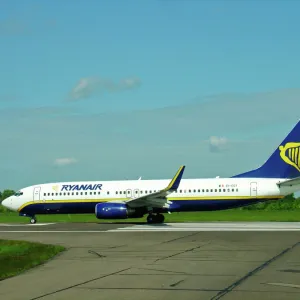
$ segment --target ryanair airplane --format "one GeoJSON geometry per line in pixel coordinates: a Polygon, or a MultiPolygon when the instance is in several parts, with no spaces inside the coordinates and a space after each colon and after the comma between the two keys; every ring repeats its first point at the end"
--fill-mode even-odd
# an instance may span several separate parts
{"type": "Polygon", "coordinates": [[[2,205],[11,210],[18,211],[20,215],[30,217],[32,224],[36,223],[35,215],[42,214],[69,214],[92,213],[99,219],[114,219],[139,218],[147,214],[147,223],[164,223],[164,213],[222,210],[253,204],[259,202],[280,199],[287,195],[300,190],[300,120],[286,138],[265,163],[257,169],[227,178],[197,179],[182,179],[185,166],[181,166],[172,180],[142,180],[75,182],[64,182],[43,184],[25,187],[12,196],[3,201],[2,205]]]}

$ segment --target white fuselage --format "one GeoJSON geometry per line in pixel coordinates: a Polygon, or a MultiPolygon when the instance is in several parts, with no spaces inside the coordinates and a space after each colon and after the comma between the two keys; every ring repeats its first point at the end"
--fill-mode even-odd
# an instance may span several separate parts
{"type": "MultiPolygon", "coordinates": [[[[62,205],[71,204],[75,207],[78,206],[77,214],[81,212],[78,205],[89,204],[89,208],[82,209],[82,212],[93,212],[93,206],[101,202],[121,202],[126,200],[153,193],[165,188],[168,184],[170,180],[126,180],[124,181],[66,182],[50,183],[27,187],[19,191],[20,195],[9,197],[3,204],[13,210],[26,213],[43,213],[41,210],[54,212],[52,208],[60,214],[62,205]],[[43,205],[43,209],[39,207],[38,212],[33,212],[39,205],[43,205]]],[[[179,211],[190,211],[224,209],[249,204],[253,201],[275,200],[283,197],[296,191],[295,187],[285,187],[279,188],[277,183],[285,181],[285,179],[237,178],[214,178],[212,179],[182,179],[176,192],[173,192],[167,196],[167,200],[178,204],[174,210],[179,211]]],[[[69,213],[67,208],[63,213],[69,213]]]]}

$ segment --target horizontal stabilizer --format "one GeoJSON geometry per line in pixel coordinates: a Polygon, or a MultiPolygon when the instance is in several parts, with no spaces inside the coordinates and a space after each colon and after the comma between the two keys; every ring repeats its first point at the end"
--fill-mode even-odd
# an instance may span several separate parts
{"type": "Polygon", "coordinates": [[[280,187],[285,186],[294,186],[299,185],[300,187],[300,177],[297,177],[295,178],[281,182],[280,182],[276,184],[280,187]]]}

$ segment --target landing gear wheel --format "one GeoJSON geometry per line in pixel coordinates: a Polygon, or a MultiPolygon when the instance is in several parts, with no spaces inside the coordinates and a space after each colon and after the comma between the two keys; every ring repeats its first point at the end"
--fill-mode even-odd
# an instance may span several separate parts
{"type": "Polygon", "coordinates": [[[31,218],[30,221],[31,224],[35,224],[37,222],[36,219],[37,218],[31,218]]]}
{"type": "Polygon", "coordinates": [[[165,218],[163,214],[157,214],[156,217],[156,222],[159,223],[163,223],[165,218]]]}
{"type": "Polygon", "coordinates": [[[149,214],[147,217],[147,223],[149,224],[153,224],[155,222],[155,218],[153,217],[156,217],[152,214],[149,214]]]}

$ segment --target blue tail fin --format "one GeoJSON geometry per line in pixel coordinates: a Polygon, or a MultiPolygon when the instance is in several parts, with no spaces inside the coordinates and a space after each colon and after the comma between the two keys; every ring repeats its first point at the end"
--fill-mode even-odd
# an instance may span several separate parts
{"type": "Polygon", "coordinates": [[[244,177],[253,178],[294,178],[300,176],[300,120],[293,129],[281,144],[275,151],[267,161],[259,168],[248,172],[233,176],[232,178],[240,178],[244,177]]]}

